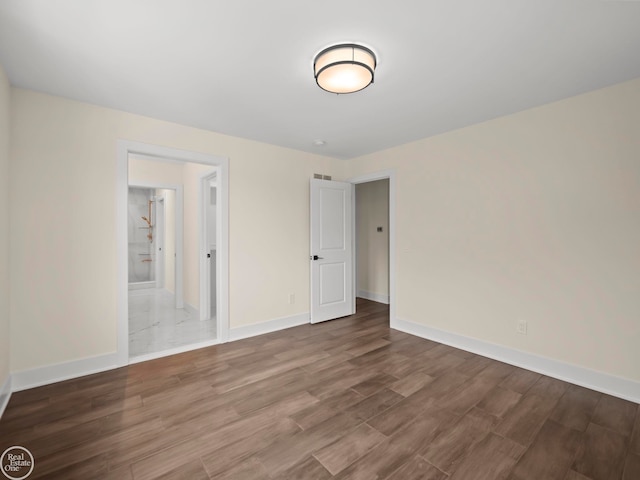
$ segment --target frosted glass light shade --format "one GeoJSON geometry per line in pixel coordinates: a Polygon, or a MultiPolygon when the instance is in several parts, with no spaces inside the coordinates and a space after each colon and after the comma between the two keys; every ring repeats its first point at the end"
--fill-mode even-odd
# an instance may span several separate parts
{"type": "Polygon", "coordinates": [[[329,47],[319,53],[314,60],[314,74],[317,84],[323,89],[332,93],[343,94],[356,92],[365,88],[374,81],[374,73],[376,66],[376,56],[369,48],[354,44],[341,44],[329,47]]]}

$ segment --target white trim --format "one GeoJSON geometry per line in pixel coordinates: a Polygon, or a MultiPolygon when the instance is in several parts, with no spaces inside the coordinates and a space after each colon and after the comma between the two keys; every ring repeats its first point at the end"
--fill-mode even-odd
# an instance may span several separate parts
{"type": "Polygon", "coordinates": [[[309,311],[301,314],[271,320],[261,323],[232,328],[229,333],[229,341],[233,341],[269,333],[301,325],[309,324],[309,311]]]}
{"type": "Polygon", "coordinates": [[[183,307],[183,309],[196,318],[199,319],[199,310],[194,306],[186,302],[184,302],[183,307]]]}
{"type": "Polygon", "coordinates": [[[385,304],[389,304],[389,296],[381,294],[370,292],[362,290],[357,290],[357,297],[369,300],[376,302],[385,304]]]}
{"type": "MultiPolygon", "coordinates": [[[[127,140],[118,140],[116,148],[117,154],[116,177],[116,237],[117,259],[117,361],[115,366],[123,366],[129,364],[128,323],[128,281],[127,274],[128,264],[127,217],[128,161],[130,153],[183,162],[191,162],[209,165],[218,169],[218,213],[221,227],[217,232],[218,272],[218,310],[216,330],[219,343],[227,342],[229,329],[229,295],[228,291],[229,279],[229,247],[228,243],[229,229],[229,179],[229,158],[127,140]]],[[[182,211],[181,199],[176,199],[176,208],[182,211]]],[[[176,249],[181,248],[183,239],[176,239],[176,249]]]]}
{"type": "Polygon", "coordinates": [[[12,376],[8,375],[5,381],[0,389],[0,420],[10,400],[11,395],[12,391],[12,376]]]}
{"type": "Polygon", "coordinates": [[[110,370],[119,367],[119,354],[113,353],[52,365],[12,373],[12,391],[19,391],[40,386],[110,370]]]}
{"type": "Polygon", "coordinates": [[[216,345],[220,343],[217,339],[210,340],[168,349],[157,352],[132,357],[129,361],[130,364],[133,364],[156,359],[167,356],[174,355],[216,345]]]}
{"type": "Polygon", "coordinates": [[[640,404],[640,382],[635,381],[592,370],[587,368],[499,345],[481,340],[434,328],[403,319],[397,319],[389,325],[394,329],[461,349],[503,362],[604,393],[640,404]]]}
{"type": "MultiPolygon", "coordinates": [[[[392,326],[396,319],[396,213],[396,174],[394,169],[390,169],[354,177],[346,180],[353,184],[365,183],[385,179],[389,179],[389,298],[388,303],[390,306],[390,323],[392,326]]],[[[353,190],[354,200],[352,204],[353,213],[352,217],[353,227],[355,233],[355,210],[356,206],[355,197],[355,187],[353,190]]],[[[353,235],[354,249],[353,261],[354,263],[354,273],[356,270],[357,252],[355,247],[356,235],[353,235]]],[[[356,275],[353,276],[354,286],[354,294],[356,291],[356,275]]]]}

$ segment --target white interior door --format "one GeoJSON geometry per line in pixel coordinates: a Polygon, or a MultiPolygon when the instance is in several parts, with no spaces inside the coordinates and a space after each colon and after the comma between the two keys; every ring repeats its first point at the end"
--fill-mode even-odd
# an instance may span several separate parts
{"type": "Polygon", "coordinates": [[[352,210],[352,185],[349,183],[325,180],[311,179],[311,251],[310,255],[311,267],[311,324],[354,314],[352,224],[351,220],[352,210]]]}

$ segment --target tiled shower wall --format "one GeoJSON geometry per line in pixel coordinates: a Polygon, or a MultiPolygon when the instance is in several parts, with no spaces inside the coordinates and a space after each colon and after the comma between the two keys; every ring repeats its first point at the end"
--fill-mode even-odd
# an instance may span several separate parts
{"type": "MultiPolygon", "coordinates": [[[[129,283],[155,281],[155,258],[152,254],[154,251],[153,245],[147,237],[149,233],[148,224],[142,218],[143,216],[148,217],[149,213],[148,201],[153,199],[155,193],[154,189],[135,187],[129,187],[128,204],[128,279],[129,283]]],[[[155,216],[152,209],[152,224],[155,220],[155,216]]]]}

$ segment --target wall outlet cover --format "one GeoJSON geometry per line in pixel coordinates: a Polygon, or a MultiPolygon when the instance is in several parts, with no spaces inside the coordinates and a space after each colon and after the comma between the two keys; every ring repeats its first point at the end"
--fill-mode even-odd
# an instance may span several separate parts
{"type": "Polygon", "coordinates": [[[527,335],[527,321],[525,320],[519,320],[517,323],[516,329],[517,333],[524,335],[527,335]]]}

